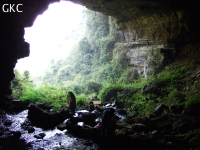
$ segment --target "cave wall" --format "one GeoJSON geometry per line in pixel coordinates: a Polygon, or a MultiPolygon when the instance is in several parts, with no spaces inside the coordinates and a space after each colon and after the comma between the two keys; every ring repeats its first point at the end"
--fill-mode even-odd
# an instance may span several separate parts
{"type": "Polygon", "coordinates": [[[2,105],[3,101],[8,99],[4,96],[12,94],[11,87],[11,83],[10,83],[14,77],[14,75],[13,70],[16,64],[18,59],[29,56],[29,43],[25,42],[24,37],[24,28],[32,26],[33,23],[36,17],[47,9],[50,3],[58,1],[59,0],[45,0],[41,1],[37,0],[1,0],[0,5],[0,40],[0,105],[2,105]]]}
{"type": "Polygon", "coordinates": [[[168,0],[164,1],[160,0],[119,0],[99,0],[93,1],[75,0],[71,0],[71,1],[85,5],[86,7],[95,11],[99,11],[105,14],[110,15],[113,17],[116,23],[115,25],[118,31],[118,36],[122,42],[115,45],[115,49],[120,53],[119,49],[121,46],[121,51],[125,51],[127,54],[127,59],[129,59],[129,65],[132,66],[131,70],[136,70],[140,76],[144,76],[153,75],[163,70],[167,64],[172,63],[176,58],[180,52],[182,46],[190,42],[194,42],[194,39],[198,39],[199,28],[198,27],[200,24],[198,18],[200,13],[199,10],[200,3],[197,1],[192,2],[188,0],[168,0]]]}
{"type": "MultiPolygon", "coordinates": [[[[116,23],[115,25],[118,31],[118,35],[122,42],[120,44],[127,50],[127,57],[130,61],[130,65],[137,70],[139,74],[144,75],[153,74],[161,70],[164,66],[173,61],[181,50],[180,48],[184,45],[198,40],[199,27],[200,23],[199,18],[200,13],[199,9],[200,3],[198,0],[188,1],[190,0],[67,0],[76,3],[81,4],[92,10],[100,12],[113,17],[116,23]]],[[[11,94],[10,85],[10,81],[14,78],[13,69],[18,59],[29,56],[29,44],[24,41],[24,27],[31,27],[36,17],[47,9],[49,4],[60,0],[3,0],[0,2],[1,8],[0,15],[0,89],[0,99],[3,99],[3,96],[11,94]],[[5,12],[1,9],[4,4],[15,4],[12,12],[5,12]],[[19,6],[21,12],[17,12],[16,4],[23,4],[19,6]]]]}

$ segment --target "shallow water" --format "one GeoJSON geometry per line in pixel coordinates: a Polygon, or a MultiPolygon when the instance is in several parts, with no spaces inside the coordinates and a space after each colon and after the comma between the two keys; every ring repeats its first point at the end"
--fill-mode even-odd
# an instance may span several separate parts
{"type": "Polygon", "coordinates": [[[25,110],[17,114],[6,114],[6,116],[7,120],[11,120],[12,122],[11,126],[6,127],[11,131],[20,131],[22,134],[20,138],[25,140],[26,142],[30,144],[32,148],[29,149],[32,150],[36,150],[40,149],[47,150],[68,149],[72,150],[71,149],[77,150],[75,149],[99,149],[97,148],[98,146],[93,141],[86,139],[75,138],[69,134],[67,134],[67,130],[65,130],[61,131],[56,128],[52,130],[44,130],[40,128],[33,126],[35,130],[33,133],[28,133],[28,131],[23,129],[21,126],[24,122],[26,122],[28,111],[29,110],[25,110]],[[41,134],[39,133],[44,133],[47,135],[42,139],[38,139],[33,136],[36,135],[41,134]],[[87,144],[90,143],[89,145],[87,144]]]}

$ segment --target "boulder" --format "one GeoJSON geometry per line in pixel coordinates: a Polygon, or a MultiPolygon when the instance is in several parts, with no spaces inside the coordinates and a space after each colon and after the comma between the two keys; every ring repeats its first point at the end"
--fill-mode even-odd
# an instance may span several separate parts
{"type": "Polygon", "coordinates": [[[129,124],[134,124],[135,122],[135,118],[129,118],[131,119],[126,119],[125,122],[129,124]]]}
{"type": "Polygon", "coordinates": [[[11,101],[13,105],[18,106],[23,105],[23,101],[19,100],[13,100],[11,101]]]}
{"type": "Polygon", "coordinates": [[[106,109],[104,107],[100,106],[97,105],[95,108],[98,113],[104,113],[102,112],[106,109]]]}
{"type": "Polygon", "coordinates": [[[128,112],[127,119],[130,119],[135,117],[138,116],[139,113],[137,111],[133,111],[129,113],[128,112]]]}
{"type": "Polygon", "coordinates": [[[58,125],[57,128],[58,129],[62,131],[66,129],[67,127],[66,123],[62,123],[58,125]]]}
{"type": "Polygon", "coordinates": [[[32,125],[29,119],[27,119],[21,124],[21,128],[25,130],[29,130],[27,129],[32,126],[32,125]]]}
{"type": "Polygon", "coordinates": [[[153,110],[152,114],[154,114],[158,116],[158,115],[162,115],[166,109],[167,112],[168,110],[169,112],[169,110],[168,106],[162,104],[158,106],[153,110]]]}
{"type": "Polygon", "coordinates": [[[76,117],[70,117],[70,121],[74,124],[77,124],[79,122],[84,122],[83,118],[80,116],[76,117]]]}
{"type": "Polygon", "coordinates": [[[153,128],[156,130],[162,131],[161,130],[166,132],[168,134],[170,133],[166,131],[171,131],[172,125],[171,121],[169,119],[168,115],[163,115],[161,116],[156,117],[152,119],[151,118],[152,125],[153,123],[153,128]]]}
{"type": "Polygon", "coordinates": [[[35,132],[35,128],[33,127],[28,127],[27,129],[28,133],[32,133],[35,132]]]}
{"type": "Polygon", "coordinates": [[[142,124],[133,124],[132,127],[132,131],[137,132],[147,132],[148,131],[148,127],[146,125],[142,124]]]}
{"type": "Polygon", "coordinates": [[[147,117],[135,117],[134,122],[138,124],[143,124],[147,126],[151,126],[152,125],[151,120],[147,117]]]}
{"type": "Polygon", "coordinates": [[[121,123],[116,123],[116,129],[121,129],[119,130],[126,129],[132,129],[132,125],[129,124],[125,122],[119,122],[121,123]]]}
{"type": "Polygon", "coordinates": [[[48,105],[50,104],[42,103],[36,103],[36,107],[37,106],[44,110],[48,110],[48,112],[51,108],[52,110],[52,106],[48,105]]]}
{"type": "Polygon", "coordinates": [[[127,115],[127,111],[122,109],[120,109],[116,111],[119,115],[126,116],[127,115]]]}
{"type": "Polygon", "coordinates": [[[93,113],[84,113],[83,115],[82,113],[83,122],[86,124],[93,126],[96,124],[95,120],[97,119],[97,115],[93,113]]]}
{"type": "Polygon", "coordinates": [[[20,112],[28,108],[28,106],[30,103],[30,101],[28,100],[23,101],[19,100],[12,100],[6,104],[8,105],[6,106],[8,111],[15,112],[20,112]]]}
{"type": "Polygon", "coordinates": [[[65,108],[58,110],[60,111],[52,112],[48,112],[35,105],[31,105],[28,112],[28,118],[31,122],[32,124],[40,127],[43,128],[47,129],[52,128],[61,123],[66,119],[69,117],[69,113],[68,109],[63,109],[65,108]]]}
{"type": "Polygon", "coordinates": [[[5,126],[11,126],[12,123],[14,123],[10,120],[5,120],[4,123],[5,126]]]}
{"type": "Polygon", "coordinates": [[[42,139],[47,135],[45,133],[40,133],[36,135],[33,136],[38,139],[42,139]]]}
{"type": "Polygon", "coordinates": [[[66,122],[66,129],[73,132],[73,131],[77,125],[73,123],[69,120],[66,122]]]}

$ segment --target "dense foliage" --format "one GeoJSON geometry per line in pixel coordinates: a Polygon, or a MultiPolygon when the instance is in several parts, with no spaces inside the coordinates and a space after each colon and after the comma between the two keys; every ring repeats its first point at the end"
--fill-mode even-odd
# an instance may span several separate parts
{"type": "Polygon", "coordinates": [[[114,23],[111,17],[92,11],[87,10],[84,12],[87,16],[86,29],[85,35],[72,50],[70,55],[65,58],[55,62],[53,60],[49,67],[46,71],[44,76],[39,78],[41,82],[42,80],[42,84],[46,83],[50,83],[52,85],[62,85],[67,88],[74,90],[78,94],[84,93],[86,94],[97,95],[102,86],[105,86],[106,84],[125,83],[129,82],[128,78],[128,73],[131,69],[128,69],[128,63],[125,52],[120,52],[113,56],[114,45],[117,41],[116,29],[115,28],[114,23]]]}
{"type": "Polygon", "coordinates": [[[117,47],[115,43],[119,43],[117,36],[117,31],[115,28],[114,22],[111,17],[93,11],[85,10],[85,13],[87,17],[85,34],[84,36],[71,51],[70,55],[57,61],[53,60],[43,75],[34,80],[35,85],[34,85],[29,73],[26,71],[22,74],[15,70],[16,77],[13,81],[13,96],[19,99],[24,100],[29,99],[32,103],[41,102],[46,102],[57,108],[65,104],[67,92],[72,90],[75,94],[77,99],[77,106],[83,106],[90,101],[92,98],[97,96],[102,102],[113,100],[113,102],[120,101],[124,103],[126,109],[129,111],[136,110],[142,116],[150,114],[155,107],[160,104],[164,104],[169,106],[172,104],[184,104],[188,105],[199,102],[199,94],[197,93],[199,82],[196,82],[197,86],[192,88],[185,94],[182,86],[186,86],[183,81],[199,68],[197,64],[192,62],[189,64],[181,63],[183,64],[172,64],[167,66],[165,70],[153,76],[148,76],[148,79],[141,77],[128,65],[129,63],[125,52],[122,47],[117,47]]]}
{"type": "MultiPolygon", "coordinates": [[[[13,93],[12,96],[23,101],[26,100],[30,100],[31,103],[43,102],[53,106],[55,109],[65,105],[66,104],[67,92],[71,91],[70,89],[66,89],[66,88],[60,85],[55,86],[45,83],[47,84],[42,84],[38,86],[35,86],[32,81],[30,75],[28,71],[24,71],[22,74],[17,70],[15,70],[15,77],[13,81],[12,82],[13,93]]],[[[77,105],[77,106],[81,106],[89,102],[85,95],[76,95],[77,105]]]]}

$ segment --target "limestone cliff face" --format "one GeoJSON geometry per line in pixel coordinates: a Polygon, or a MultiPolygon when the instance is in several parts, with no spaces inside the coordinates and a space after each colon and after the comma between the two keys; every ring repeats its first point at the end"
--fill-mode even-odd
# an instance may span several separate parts
{"type": "Polygon", "coordinates": [[[121,51],[126,51],[131,66],[142,76],[146,76],[149,74],[154,74],[160,71],[168,64],[174,61],[177,56],[178,52],[180,52],[180,47],[184,45],[188,42],[192,40],[190,36],[195,36],[194,32],[199,32],[197,25],[200,21],[195,21],[195,19],[198,15],[198,10],[199,2],[195,1],[192,3],[186,0],[184,1],[175,1],[139,0],[103,0],[91,1],[75,0],[71,0],[71,1],[82,4],[91,9],[95,11],[99,11],[105,14],[110,15],[114,18],[116,23],[116,27],[118,30],[118,34],[122,42],[123,43],[115,45],[118,47],[122,47],[121,51]]]}
{"type": "Polygon", "coordinates": [[[194,34],[199,32],[198,25],[200,25],[200,22],[194,18],[198,18],[199,13],[199,9],[200,3],[197,1],[190,2],[189,0],[182,0],[184,1],[176,0],[177,1],[169,0],[162,1],[158,0],[92,0],[70,0],[70,1],[84,5],[88,8],[97,11],[104,13],[113,17],[116,23],[116,27],[118,31],[118,35],[122,42],[121,44],[116,44],[115,47],[119,51],[119,47],[121,47],[121,51],[126,51],[127,55],[133,70],[137,70],[141,76],[146,76],[150,74],[154,74],[160,71],[168,64],[174,61],[180,51],[182,46],[196,38],[196,34],[194,34]]]}
{"type": "Polygon", "coordinates": [[[127,56],[130,60],[130,65],[131,65],[138,70],[139,74],[143,75],[154,74],[162,70],[164,66],[168,64],[174,60],[178,51],[180,45],[184,44],[190,31],[190,28],[187,23],[187,16],[184,11],[178,10],[180,11],[174,11],[166,13],[165,12],[156,14],[150,14],[135,18],[134,19],[116,24],[119,31],[120,37],[126,42],[122,44],[129,50],[127,56]]]}
{"type": "MultiPolygon", "coordinates": [[[[116,29],[117,27],[119,37],[122,41],[121,46],[125,48],[127,52],[127,57],[130,61],[130,64],[142,75],[153,74],[162,69],[167,64],[173,61],[181,51],[183,46],[189,43],[193,43],[195,39],[198,42],[199,27],[200,23],[199,18],[200,12],[199,8],[200,4],[198,0],[189,1],[191,0],[67,0],[72,2],[81,4],[92,10],[100,12],[113,17],[116,23],[116,29]]],[[[19,7],[23,12],[3,12],[1,8],[0,15],[0,90],[1,100],[3,95],[11,93],[8,89],[10,81],[14,78],[13,69],[17,61],[17,59],[28,56],[29,52],[29,44],[24,41],[24,28],[32,25],[37,15],[41,14],[47,8],[50,3],[56,2],[60,0],[2,0],[0,3],[2,9],[3,4],[24,4],[19,7]]],[[[14,7],[15,11],[16,11],[16,7],[14,7]]]]}

